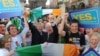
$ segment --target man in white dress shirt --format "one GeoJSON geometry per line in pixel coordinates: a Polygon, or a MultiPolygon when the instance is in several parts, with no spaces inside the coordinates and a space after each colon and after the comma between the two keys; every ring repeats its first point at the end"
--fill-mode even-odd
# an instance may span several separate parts
{"type": "Polygon", "coordinates": [[[0,22],[0,38],[2,38],[4,36],[5,32],[5,23],[4,22],[0,22]]]}

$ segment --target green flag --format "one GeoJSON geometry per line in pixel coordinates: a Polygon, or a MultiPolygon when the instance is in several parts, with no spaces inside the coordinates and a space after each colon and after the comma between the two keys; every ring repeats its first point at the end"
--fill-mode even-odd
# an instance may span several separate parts
{"type": "Polygon", "coordinates": [[[41,56],[42,54],[42,52],[41,45],[36,45],[34,46],[30,46],[22,48],[19,48],[16,50],[19,55],[20,56],[41,56]]]}
{"type": "Polygon", "coordinates": [[[42,16],[42,7],[37,7],[39,8],[32,9],[30,12],[29,20],[32,21],[34,21],[34,15],[36,18],[37,19],[42,16]]]}

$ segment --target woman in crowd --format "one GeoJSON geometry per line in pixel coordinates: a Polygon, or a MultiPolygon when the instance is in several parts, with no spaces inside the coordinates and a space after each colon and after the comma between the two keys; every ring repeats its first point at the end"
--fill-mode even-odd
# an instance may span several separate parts
{"type": "Polygon", "coordinates": [[[86,38],[86,44],[90,43],[89,42],[89,39],[91,35],[92,35],[94,31],[93,28],[86,28],[85,32],[86,30],[85,40],[86,38]]]}
{"type": "Polygon", "coordinates": [[[0,56],[12,56],[14,54],[14,50],[9,51],[9,49],[11,45],[11,39],[8,37],[4,36],[1,41],[1,45],[2,45],[0,49],[0,56]]]}
{"type": "Polygon", "coordinates": [[[85,46],[85,49],[84,49],[83,53],[87,52],[90,48],[93,48],[100,56],[100,37],[99,33],[95,32],[91,35],[91,36],[89,40],[89,44],[85,46]]]}

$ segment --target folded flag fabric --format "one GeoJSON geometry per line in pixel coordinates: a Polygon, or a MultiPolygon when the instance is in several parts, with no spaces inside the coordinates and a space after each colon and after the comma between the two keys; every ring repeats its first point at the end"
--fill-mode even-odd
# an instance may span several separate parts
{"type": "Polygon", "coordinates": [[[49,14],[53,14],[55,16],[59,16],[61,14],[61,10],[59,9],[42,9],[42,7],[39,7],[35,8],[30,11],[30,15],[28,19],[31,21],[34,21],[34,17],[36,17],[37,20],[43,15],[49,14]]]}
{"type": "Polygon", "coordinates": [[[59,44],[50,43],[46,44],[42,44],[33,46],[30,46],[22,48],[16,50],[19,55],[20,56],[77,56],[78,54],[78,50],[75,45],[69,44],[59,44]]]}
{"type": "Polygon", "coordinates": [[[59,16],[61,14],[61,10],[59,9],[43,9],[43,11],[42,15],[51,14],[53,14],[55,16],[59,16]]]}
{"type": "Polygon", "coordinates": [[[38,7],[36,8],[31,10],[29,18],[29,20],[34,21],[34,17],[36,17],[36,19],[37,19],[42,16],[42,7],[38,7]]]}

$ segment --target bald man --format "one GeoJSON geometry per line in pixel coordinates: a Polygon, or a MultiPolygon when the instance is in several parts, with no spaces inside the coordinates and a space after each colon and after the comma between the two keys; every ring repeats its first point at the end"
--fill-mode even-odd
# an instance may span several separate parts
{"type": "Polygon", "coordinates": [[[58,41],[58,30],[56,25],[53,21],[52,23],[47,23],[45,26],[45,28],[47,32],[47,37],[46,41],[52,43],[57,43],[58,41]]]}

